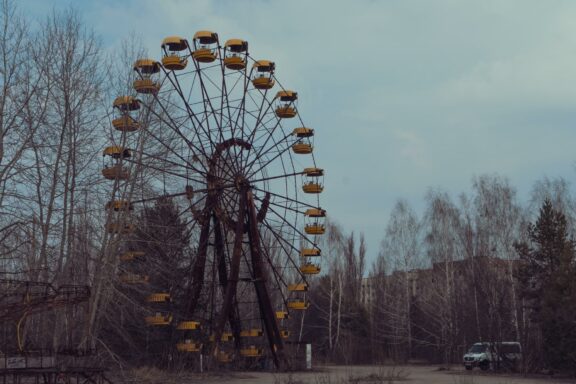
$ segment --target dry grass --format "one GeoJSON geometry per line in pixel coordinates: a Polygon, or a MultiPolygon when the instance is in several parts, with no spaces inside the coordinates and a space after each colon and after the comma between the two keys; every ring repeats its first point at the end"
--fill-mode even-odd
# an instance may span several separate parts
{"type": "Polygon", "coordinates": [[[454,384],[474,384],[477,382],[476,381],[474,376],[467,375],[465,376],[455,376],[457,377],[453,378],[454,382],[454,384]]]}
{"type": "Polygon", "coordinates": [[[177,383],[176,379],[175,374],[170,372],[164,371],[154,367],[139,367],[126,372],[125,373],[124,383],[154,384],[166,383],[165,384],[177,383]]]}
{"type": "Polygon", "coordinates": [[[306,382],[301,379],[295,377],[293,373],[289,373],[284,375],[279,376],[275,375],[274,378],[274,384],[307,384],[306,382]]]}
{"type": "Polygon", "coordinates": [[[236,378],[240,379],[250,379],[249,375],[237,372],[223,371],[213,371],[202,373],[184,370],[177,372],[172,372],[163,370],[153,367],[140,367],[125,372],[122,379],[113,381],[129,384],[188,384],[203,383],[209,381],[225,381],[236,378]]]}
{"type": "Polygon", "coordinates": [[[349,383],[356,384],[385,384],[392,383],[400,381],[404,381],[408,379],[409,372],[404,370],[404,369],[393,366],[379,366],[377,371],[363,376],[358,376],[350,375],[348,381],[349,383]]]}

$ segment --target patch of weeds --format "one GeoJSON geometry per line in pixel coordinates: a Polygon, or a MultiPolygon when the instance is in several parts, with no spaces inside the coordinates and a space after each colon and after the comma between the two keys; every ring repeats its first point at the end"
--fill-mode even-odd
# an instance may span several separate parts
{"type": "Polygon", "coordinates": [[[318,374],[314,376],[314,384],[335,384],[335,383],[332,379],[332,377],[330,373],[321,373],[323,374],[318,374]]]}
{"type": "Polygon", "coordinates": [[[289,372],[290,373],[279,375],[275,375],[274,378],[274,384],[306,384],[306,382],[298,378],[295,378],[293,373],[289,372]]]}
{"type": "Polygon", "coordinates": [[[467,375],[465,376],[457,376],[453,378],[454,382],[454,384],[475,384],[476,382],[475,376],[467,375]]]}
{"type": "Polygon", "coordinates": [[[373,372],[367,375],[359,376],[350,375],[348,381],[349,383],[356,384],[384,384],[393,383],[399,381],[406,381],[409,375],[409,372],[403,369],[399,369],[394,366],[388,367],[380,366],[377,372],[373,372]]]}
{"type": "Polygon", "coordinates": [[[154,367],[144,366],[145,367],[136,368],[129,372],[130,378],[135,382],[143,384],[157,384],[161,383],[170,384],[174,384],[178,382],[178,379],[174,373],[165,371],[159,369],[154,367]]]}

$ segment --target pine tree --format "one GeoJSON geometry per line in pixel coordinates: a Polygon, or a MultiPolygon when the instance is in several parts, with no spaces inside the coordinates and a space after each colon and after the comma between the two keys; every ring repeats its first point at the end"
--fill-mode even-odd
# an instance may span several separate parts
{"type": "Polygon", "coordinates": [[[576,366],[576,289],[575,244],[569,237],[567,229],[567,220],[563,213],[554,209],[550,201],[546,200],[542,206],[536,223],[529,226],[529,243],[516,244],[516,249],[520,258],[520,264],[518,273],[522,294],[529,308],[531,319],[540,331],[542,341],[539,353],[541,357],[541,362],[550,369],[569,370],[574,370],[576,366]]]}
{"type": "Polygon", "coordinates": [[[108,338],[108,346],[119,356],[127,361],[137,364],[153,364],[165,367],[173,360],[178,335],[174,330],[183,306],[181,298],[184,290],[183,284],[190,264],[190,235],[179,206],[172,199],[164,198],[156,201],[153,206],[144,207],[133,219],[136,229],[135,233],[124,239],[121,252],[136,251],[144,253],[128,262],[120,263],[120,271],[127,267],[129,273],[146,276],[149,282],[143,284],[126,284],[118,281],[115,301],[110,312],[109,321],[104,327],[104,331],[108,338]],[[144,317],[153,315],[156,310],[171,313],[175,320],[168,326],[146,326],[144,317]],[[171,299],[169,303],[157,305],[147,302],[147,297],[154,293],[169,293],[171,299]]]}

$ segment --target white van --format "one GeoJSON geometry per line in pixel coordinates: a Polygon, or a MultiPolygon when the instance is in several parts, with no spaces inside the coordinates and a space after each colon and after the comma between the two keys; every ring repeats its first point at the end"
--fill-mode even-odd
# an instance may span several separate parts
{"type": "Polygon", "coordinates": [[[483,370],[486,370],[490,368],[504,368],[514,370],[518,370],[522,355],[520,343],[516,342],[504,342],[496,343],[480,342],[472,345],[468,352],[464,355],[463,360],[464,366],[466,370],[471,370],[475,367],[478,367],[483,370]]]}

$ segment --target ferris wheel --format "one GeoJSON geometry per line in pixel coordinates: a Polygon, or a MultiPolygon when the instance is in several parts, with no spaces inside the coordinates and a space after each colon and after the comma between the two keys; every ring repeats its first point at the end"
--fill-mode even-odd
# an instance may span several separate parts
{"type": "MultiPolygon", "coordinates": [[[[284,342],[298,339],[298,332],[291,332],[290,319],[302,314],[310,305],[307,297],[308,277],[320,273],[318,237],[325,233],[325,211],[320,206],[319,196],[323,190],[323,169],[317,166],[314,157],[314,130],[304,124],[298,112],[298,93],[282,87],[276,76],[276,64],[268,60],[256,60],[250,55],[247,41],[232,38],[222,44],[216,32],[198,31],[191,40],[175,36],[165,38],[161,44],[162,60],[139,59],[134,64],[133,94],[120,96],[114,102],[115,143],[104,150],[103,177],[114,182],[114,194],[107,207],[111,211],[106,227],[113,238],[129,238],[139,226],[133,219],[134,212],[161,199],[170,199],[177,208],[179,217],[190,237],[187,246],[190,256],[189,273],[180,285],[185,290],[178,300],[184,303],[177,312],[173,310],[175,298],[167,281],[148,291],[145,300],[153,310],[144,321],[151,327],[173,327],[182,333],[175,348],[181,353],[203,353],[222,363],[270,355],[278,367],[284,363],[284,342]]],[[[146,286],[150,284],[150,273],[134,266],[138,260],[148,257],[144,251],[132,248],[120,251],[120,278],[125,284],[146,286]]]]}

